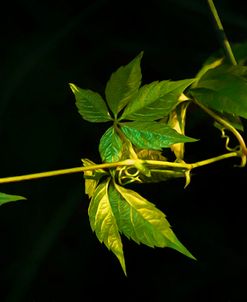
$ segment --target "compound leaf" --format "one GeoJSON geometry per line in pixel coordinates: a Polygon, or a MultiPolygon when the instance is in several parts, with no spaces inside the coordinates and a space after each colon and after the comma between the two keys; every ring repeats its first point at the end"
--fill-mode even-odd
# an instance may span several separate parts
{"type": "Polygon", "coordinates": [[[127,237],[138,243],[142,243],[151,247],[170,247],[177,250],[187,256],[191,258],[195,259],[192,255],[179,241],[171,229],[169,223],[166,218],[165,214],[158,209],[154,205],[134,191],[115,184],[110,186],[109,191],[109,199],[120,231],[127,237]]]}
{"type": "Polygon", "coordinates": [[[119,261],[125,274],[126,274],[125,259],[124,260],[123,248],[121,238],[118,230],[118,226],[114,215],[112,209],[109,199],[108,194],[108,190],[109,180],[105,181],[98,185],[92,197],[89,207],[88,211],[91,228],[95,232],[97,237],[101,243],[103,242],[109,250],[110,250],[115,254],[119,261]]]}
{"type": "Polygon", "coordinates": [[[176,106],[180,101],[179,98],[183,92],[195,79],[185,79],[187,80],[173,81],[165,81],[159,82],[157,81],[143,86],[139,89],[138,93],[129,103],[122,114],[121,119],[125,119],[143,121],[151,121],[156,120],[168,115],[176,106]]]}
{"type": "Polygon", "coordinates": [[[227,113],[247,118],[247,66],[242,66],[223,65],[212,69],[208,70],[200,79],[195,87],[191,89],[191,93],[198,101],[207,106],[222,113],[226,112],[227,113]]]}
{"type": "Polygon", "coordinates": [[[143,55],[142,51],[137,57],[128,64],[124,66],[122,66],[115,72],[111,75],[110,79],[107,83],[105,93],[107,102],[114,115],[117,115],[124,107],[128,102],[133,95],[137,92],[139,87],[141,83],[141,79],[142,75],[141,72],[140,62],[143,55]]]}
{"type": "Polygon", "coordinates": [[[22,200],[26,200],[26,198],[21,196],[16,195],[12,195],[4,193],[1,193],[0,191],[0,206],[6,203],[16,201],[22,200]]]}
{"type": "Polygon", "coordinates": [[[163,123],[155,122],[156,121],[148,122],[140,122],[136,121],[132,122],[121,123],[121,129],[126,136],[136,147],[144,149],[148,149],[161,150],[162,148],[166,148],[176,143],[185,142],[193,142],[197,140],[180,134],[169,126],[163,123]]]}
{"type": "Polygon", "coordinates": [[[109,113],[106,105],[104,101],[101,96],[97,93],[93,91],[80,88],[74,84],[70,83],[70,87],[75,96],[76,101],[76,105],[78,109],[79,112],[83,118],[84,119],[90,122],[104,122],[111,121],[112,119],[109,113]]]}
{"type": "Polygon", "coordinates": [[[115,127],[110,127],[104,134],[101,139],[100,142],[99,147],[99,151],[103,162],[114,162],[120,160],[122,153],[123,145],[122,141],[116,132],[114,128],[115,127]]]}

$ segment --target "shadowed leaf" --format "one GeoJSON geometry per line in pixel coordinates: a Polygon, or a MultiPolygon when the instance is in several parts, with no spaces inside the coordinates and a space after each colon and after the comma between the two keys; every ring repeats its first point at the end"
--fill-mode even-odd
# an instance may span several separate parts
{"type": "Polygon", "coordinates": [[[247,67],[243,66],[222,65],[222,66],[212,69],[208,70],[201,78],[198,82],[196,86],[190,91],[193,96],[200,102],[205,105],[222,113],[226,112],[227,113],[247,118],[247,67]]]}

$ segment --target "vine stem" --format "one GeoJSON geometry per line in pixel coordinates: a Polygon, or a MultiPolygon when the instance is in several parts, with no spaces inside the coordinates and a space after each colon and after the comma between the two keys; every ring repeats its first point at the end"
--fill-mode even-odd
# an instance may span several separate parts
{"type": "Polygon", "coordinates": [[[219,32],[221,41],[222,42],[225,53],[229,60],[233,65],[237,65],[237,62],[235,58],[230,44],[228,39],[226,35],[221,21],[216,8],[214,4],[213,0],[208,0],[208,4],[213,17],[216,24],[217,31],[219,32]]]}
{"type": "Polygon", "coordinates": [[[224,119],[218,115],[213,111],[199,102],[194,98],[193,101],[198,106],[207,113],[214,119],[231,132],[235,136],[239,143],[243,154],[242,157],[242,166],[244,166],[246,164],[247,148],[244,140],[240,133],[239,133],[235,127],[234,127],[228,122],[224,119]]]}
{"type": "Polygon", "coordinates": [[[233,157],[240,157],[239,151],[233,151],[235,152],[230,152],[219,156],[204,160],[193,163],[177,162],[173,162],[152,160],[128,159],[123,161],[117,162],[97,164],[84,167],[79,167],[57,170],[37,173],[15,176],[0,178],[0,184],[7,183],[17,182],[43,178],[76,173],[81,173],[87,171],[102,169],[106,169],[115,168],[121,166],[136,166],[136,161],[145,165],[156,167],[160,167],[176,169],[183,169],[189,171],[195,168],[203,166],[225,159],[233,157]]]}

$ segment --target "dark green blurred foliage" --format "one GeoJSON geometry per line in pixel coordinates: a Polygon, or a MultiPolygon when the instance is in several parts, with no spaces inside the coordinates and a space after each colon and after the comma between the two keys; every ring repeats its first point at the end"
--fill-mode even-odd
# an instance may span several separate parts
{"type": "MultiPolygon", "coordinates": [[[[232,161],[197,170],[189,187],[183,190],[183,181],[179,179],[160,184],[136,185],[138,190],[165,211],[173,229],[199,260],[195,263],[170,250],[158,249],[151,250],[128,241],[124,242],[128,276],[126,280],[115,258],[97,241],[90,229],[87,212],[88,200],[85,194],[82,175],[73,175],[0,186],[2,192],[27,196],[27,201],[2,206],[0,213],[1,252],[0,257],[0,301],[13,302],[93,301],[100,297],[113,301],[120,298],[131,301],[245,301],[246,256],[247,248],[245,237],[246,232],[244,206],[246,170],[233,168],[232,161]]],[[[112,72],[144,50],[144,57],[142,63],[143,83],[166,79],[178,80],[193,77],[206,59],[220,47],[207,6],[206,1],[156,0],[151,2],[135,1],[83,1],[21,1],[7,2],[1,10],[0,85],[0,173],[2,177],[77,166],[81,165],[80,159],[88,157],[99,163],[98,141],[108,126],[91,124],[82,120],[77,111],[68,83],[72,82],[103,94],[106,82],[112,72]]],[[[219,132],[199,113],[190,108],[191,123],[188,127],[189,135],[202,138],[197,146],[188,146],[188,162],[219,154],[223,149],[219,141],[219,132]]],[[[230,42],[242,42],[247,36],[246,7],[244,1],[215,1],[230,42]]]]}

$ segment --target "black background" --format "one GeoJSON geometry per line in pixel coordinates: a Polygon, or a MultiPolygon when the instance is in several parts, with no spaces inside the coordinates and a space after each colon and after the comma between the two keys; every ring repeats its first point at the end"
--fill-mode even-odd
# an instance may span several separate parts
{"type": "MultiPolygon", "coordinates": [[[[246,241],[246,214],[244,208],[246,201],[246,169],[234,168],[235,159],[195,170],[190,186],[185,189],[183,180],[174,180],[166,183],[135,187],[139,192],[165,212],[169,221],[178,237],[198,260],[193,261],[171,249],[153,249],[138,245],[123,238],[128,277],[124,276],[116,257],[100,244],[90,228],[87,214],[88,200],[84,192],[83,176],[79,174],[1,185],[1,192],[27,196],[27,201],[3,205],[0,210],[0,302],[21,302],[94,301],[99,298],[108,301],[192,301],[246,301],[247,246],[246,241]]],[[[194,0],[113,1],[109,0],[87,1],[61,1],[17,0],[6,4],[1,8],[0,75],[0,177],[81,166],[80,158],[88,158],[99,163],[98,142],[108,124],[91,124],[81,119],[74,104],[74,98],[68,86],[69,82],[104,94],[104,87],[111,73],[131,60],[143,49],[144,55],[142,61],[143,83],[166,79],[176,80],[193,77],[205,59],[220,47],[206,1],[194,0]]],[[[219,133],[205,116],[193,107],[189,112],[188,133],[201,141],[187,147],[187,161],[196,161],[225,152],[219,133]]],[[[244,42],[247,36],[247,12],[242,1],[215,1],[230,42],[244,42]]]]}

